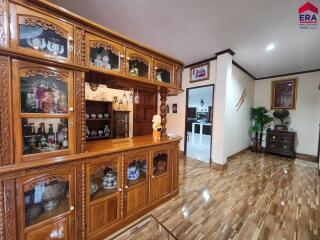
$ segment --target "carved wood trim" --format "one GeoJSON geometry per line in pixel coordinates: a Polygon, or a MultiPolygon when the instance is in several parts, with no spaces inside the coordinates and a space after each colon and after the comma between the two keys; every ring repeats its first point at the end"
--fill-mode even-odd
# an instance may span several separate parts
{"type": "Polygon", "coordinates": [[[3,47],[7,47],[8,45],[8,1],[6,0],[0,0],[0,46],[3,47]]]}
{"type": "Polygon", "coordinates": [[[31,77],[35,77],[37,75],[43,76],[46,80],[49,77],[54,77],[56,80],[65,81],[67,82],[68,80],[68,76],[61,74],[60,72],[49,70],[45,68],[25,68],[27,69],[22,69],[22,74],[20,74],[24,77],[28,77],[27,78],[31,77]]]}
{"type": "Polygon", "coordinates": [[[0,182],[0,240],[4,240],[5,234],[5,229],[4,226],[5,228],[4,220],[5,222],[4,215],[4,191],[3,184],[4,183],[0,182]]]}
{"type": "Polygon", "coordinates": [[[79,65],[84,66],[85,64],[85,30],[77,27],[75,33],[75,63],[79,65]]]}
{"type": "Polygon", "coordinates": [[[168,91],[166,88],[162,87],[160,89],[160,112],[162,128],[162,134],[166,134],[166,130],[167,116],[166,103],[167,99],[168,91]]]}
{"type": "Polygon", "coordinates": [[[103,171],[107,168],[109,168],[113,169],[113,172],[115,169],[118,175],[120,171],[120,169],[118,169],[118,159],[115,160],[109,160],[106,162],[102,164],[97,167],[93,168],[92,174],[95,175],[101,171],[103,171]]]}
{"type": "Polygon", "coordinates": [[[111,44],[108,44],[104,42],[98,41],[90,41],[90,47],[95,48],[102,48],[106,50],[109,50],[116,55],[118,55],[119,57],[120,52],[119,50],[114,48],[111,44]]]}
{"type": "Polygon", "coordinates": [[[49,21],[38,17],[26,15],[22,15],[24,16],[20,16],[19,20],[19,24],[24,24],[27,26],[38,26],[36,25],[43,27],[43,28],[45,31],[50,30],[54,31],[56,34],[66,39],[68,39],[68,32],[63,29],[55,24],[54,24],[49,21]]]}
{"type": "Polygon", "coordinates": [[[84,74],[81,72],[75,72],[75,112],[76,142],[76,152],[81,154],[84,150],[84,145],[86,140],[85,135],[85,130],[86,126],[85,115],[85,85],[84,74]]]}
{"type": "Polygon", "coordinates": [[[129,54],[129,61],[132,60],[136,60],[140,62],[142,62],[147,66],[151,65],[150,64],[146,59],[138,55],[133,54],[129,54]]]}
{"type": "Polygon", "coordinates": [[[10,64],[10,58],[6,57],[0,56],[0,80],[1,78],[0,85],[0,137],[0,166],[3,165],[14,164],[13,149],[13,143],[12,122],[13,123],[11,105],[12,107],[11,92],[11,87],[10,64]]]}
{"type": "Polygon", "coordinates": [[[4,181],[4,202],[5,224],[4,222],[5,228],[5,235],[4,239],[9,240],[14,240],[17,238],[16,233],[16,219],[15,190],[15,184],[13,179],[9,180],[4,181]]]}
{"type": "Polygon", "coordinates": [[[34,180],[31,182],[25,184],[24,187],[24,191],[28,191],[32,189],[41,184],[47,184],[47,185],[55,181],[61,182],[65,182],[69,180],[68,177],[63,176],[59,175],[55,176],[51,175],[52,176],[48,176],[37,178],[39,179],[34,180]]]}
{"type": "Polygon", "coordinates": [[[86,204],[86,177],[85,166],[86,165],[82,164],[81,165],[77,165],[76,170],[77,171],[76,176],[76,206],[76,230],[77,238],[75,239],[84,240],[86,237],[86,210],[85,212],[86,204]]]}

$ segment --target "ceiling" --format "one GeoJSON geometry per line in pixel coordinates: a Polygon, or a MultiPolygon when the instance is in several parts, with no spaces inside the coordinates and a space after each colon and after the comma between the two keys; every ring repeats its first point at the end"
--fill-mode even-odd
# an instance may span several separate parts
{"type": "MultiPolygon", "coordinates": [[[[316,69],[320,69],[320,23],[317,29],[301,30],[298,23],[298,8],[307,1],[277,0],[188,0],[137,0],[133,1],[123,0],[51,0],[52,2],[142,43],[183,61],[187,65],[214,56],[214,53],[227,49],[231,49],[236,53],[234,60],[257,78],[269,76],[316,69]],[[266,46],[271,43],[275,44],[275,49],[269,52],[265,51],[266,46]]],[[[320,9],[320,0],[309,0],[315,5],[320,9]]]]}

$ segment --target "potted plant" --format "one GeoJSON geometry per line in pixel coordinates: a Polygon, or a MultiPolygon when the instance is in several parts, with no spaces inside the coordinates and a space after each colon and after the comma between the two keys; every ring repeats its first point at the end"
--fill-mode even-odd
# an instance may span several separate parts
{"type": "Polygon", "coordinates": [[[268,110],[264,107],[257,107],[255,108],[251,108],[250,117],[252,122],[252,126],[250,127],[249,132],[251,136],[254,135],[251,138],[253,142],[252,146],[252,150],[256,152],[261,152],[262,148],[263,134],[265,129],[268,125],[270,123],[273,121],[273,117],[267,114],[268,110]]]}

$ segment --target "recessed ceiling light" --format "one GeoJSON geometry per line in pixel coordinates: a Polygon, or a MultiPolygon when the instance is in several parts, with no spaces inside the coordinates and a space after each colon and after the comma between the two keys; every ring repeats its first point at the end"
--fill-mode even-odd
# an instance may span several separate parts
{"type": "Polygon", "coordinates": [[[270,51],[274,49],[275,47],[275,45],[274,44],[270,44],[266,47],[266,51],[270,51]]]}

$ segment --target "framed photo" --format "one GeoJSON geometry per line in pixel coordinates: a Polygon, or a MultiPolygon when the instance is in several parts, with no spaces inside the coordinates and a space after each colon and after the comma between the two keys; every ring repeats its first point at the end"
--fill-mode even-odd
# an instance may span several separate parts
{"type": "Polygon", "coordinates": [[[200,81],[207,80],[209,79],[210,69],[210,62],[208,62],[206,63],[192,67],[190,69],[190,82],[196,82],[200,81]]]}
{"type": "Polygon", "coordinates": [[[177,105],[178,104],[172,104],[172,113],[177,113],[178,112],[177,105]]]}
{"type": "Polygon", "coordinates": [[[296,101],[297,83],[297,79],[290,79],[286,80],[272,81],[272,90],[271,105],[271,109],[295,109],[296,105],[296,101]]]}

